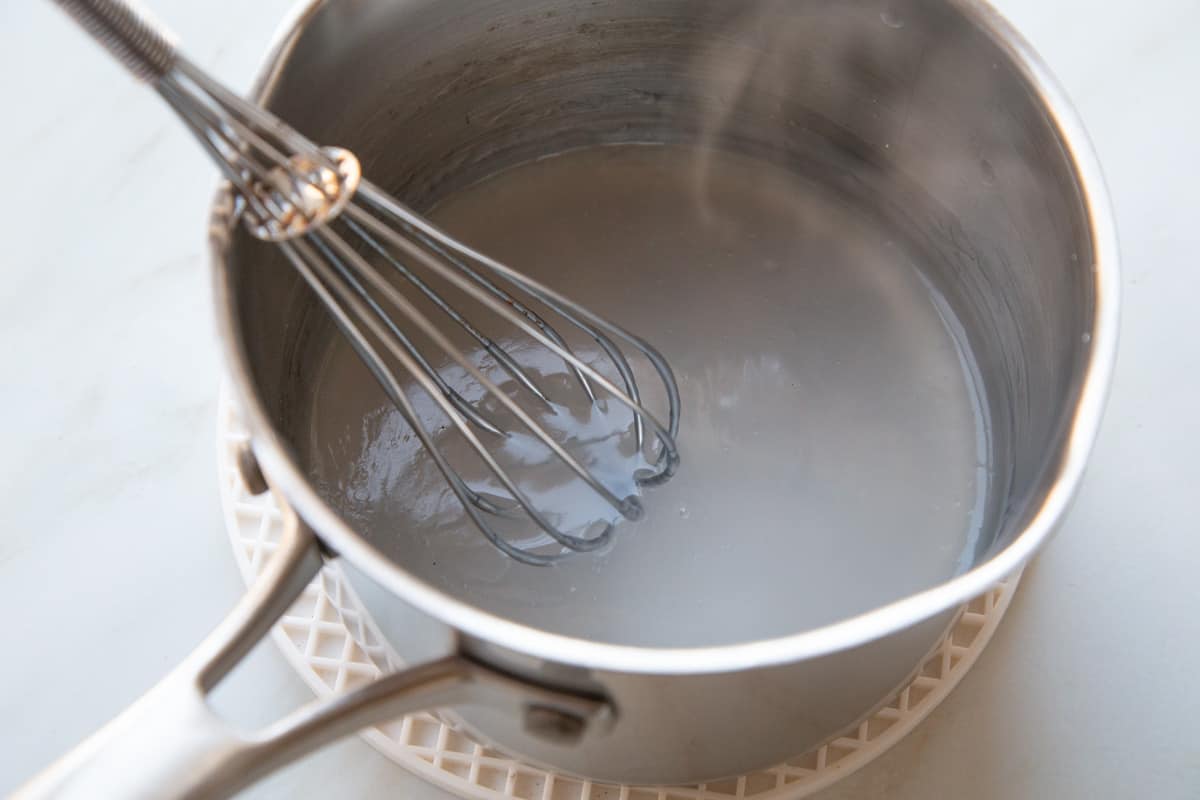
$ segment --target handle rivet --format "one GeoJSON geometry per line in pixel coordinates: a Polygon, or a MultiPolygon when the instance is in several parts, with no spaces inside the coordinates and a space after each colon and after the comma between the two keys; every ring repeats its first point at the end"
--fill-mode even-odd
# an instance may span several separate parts
{"type": "Polygon", "coordinates": [[[581,739],[587,726],[587,721],[579,715],[554,707],[542,705],[527,705],[524,715],[524,727],[526,732],[543,740],[559,744],[571,744],[581,739]]]}
{"type": "Polygon", "coordinates": [[[239,446],[236,456],[236,463],[239,474],[245,487],[250,494],[256,496],[264,493],[270,489],[249,443],[245,442],[239,446]]]}

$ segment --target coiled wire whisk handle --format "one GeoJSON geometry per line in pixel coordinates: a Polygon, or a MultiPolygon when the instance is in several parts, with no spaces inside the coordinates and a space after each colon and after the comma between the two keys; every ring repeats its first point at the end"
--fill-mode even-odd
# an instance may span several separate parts
{"type": "Polygon", "coordinates": [[[156,83],[173,68],[177,60],[176,39],[171,32],[139,8],[124,0],[53,0],[98,42],[114,56],[138,79],[152,84],[156,83]]]}

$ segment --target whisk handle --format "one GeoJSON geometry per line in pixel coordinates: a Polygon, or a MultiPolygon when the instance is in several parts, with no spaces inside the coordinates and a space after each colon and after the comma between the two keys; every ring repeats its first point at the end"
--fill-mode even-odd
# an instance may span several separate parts
{"type": "Polygon", "coordinates": [[[176,59],[176,39],[169,31],[139,8],[124,0],[53,0],[62,8],[83,28],[139,79],[154,84],[173,67],[176,59]]]}

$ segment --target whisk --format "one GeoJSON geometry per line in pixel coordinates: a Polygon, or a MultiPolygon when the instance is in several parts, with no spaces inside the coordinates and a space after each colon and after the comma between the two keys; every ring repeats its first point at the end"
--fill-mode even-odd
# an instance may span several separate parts
{"type": "Polygon", "coordinates": [[[513,269],[454,239],[362,177],[357,157],[345,149],[317,146],[268,112],[238,97],[181,55],[171,34],[123,0],[54,0],[138,78],[150,84],[184,122],[236,190],[242,222],[254,236],[276,244],[319,299],[423,445],[474,524],[492,544],[517,561],[538,565],[551,563],[570,551],[593,551],[610,540],[614,525],[606,522],[586,536],[560,530],[501,465],[482,440],[506,437],[510,433],[453,389],[416,345],[411,333],[419,333],[464,370],[563,465],[628,520],[638,518],[643,510],[636,495],[618,496],[555,439],[524,407],[487,377],[416,304],[363,255],[364,250],[389,266],[411,289],[479,345],[520,388],[518,395],[546,405],[550,400],[514,357],[435,289],[418,269],[452,286],[562,359],[590,402],[597,402],[597,387],[629,409],[639,451],[644,445],[647,428],[655,438],[652,465],[634,476],[638,485],[653,486],[668,481],[678,466],[679,391],[668,362],[645,341],[513,269]],[[511,498],[508,506],[471,489],[418,417],[413,403],[384,352],[432,399],[511,498]],[[544,308],[593,339],[618,372],[621,388],[572,353],[563,337],[536,308],[544,308]],[[669,416],[664,426],[644,407],[632,367],[617,340],[643,355],[665,387],[669,416]],[[557,553],[514,545],[498,532],[492,520],[522,514],[565,549],[557,553]]]}

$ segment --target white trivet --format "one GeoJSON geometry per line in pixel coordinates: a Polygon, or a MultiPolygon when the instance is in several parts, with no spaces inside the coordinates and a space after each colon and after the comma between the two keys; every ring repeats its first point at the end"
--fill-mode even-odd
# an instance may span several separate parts
{"type": "MultiPolygon", "coordinates": [[[[530,766],[474,741],[461,730],[431,714],[419,713],[361,732],[364,739],[389,758],[420,777],[459,796],[475,800],[791,800],[806,797],[852,773],[887,751],[931,712],[953,689],[978,657],[1004,615],[1020,578],[1019,574],[972,601],[915,679],[854,732],[777,766],[721,782],[681,787],[618,786],[582,781],[530,766]]],[[[327,564],[271,632],[283,655],[317,695],[322,697],[348,690],[402,664],[368,615],[337,563],[327,564]]],[[[280,533],[281,516],[270,493],[253,498],[243,487],[236,465],[236,448],[247,436],[223,389],[218,413],[218,469],[225,520],[239,567],[248,583],[252,582],[275,549],[280,533]]]]}

